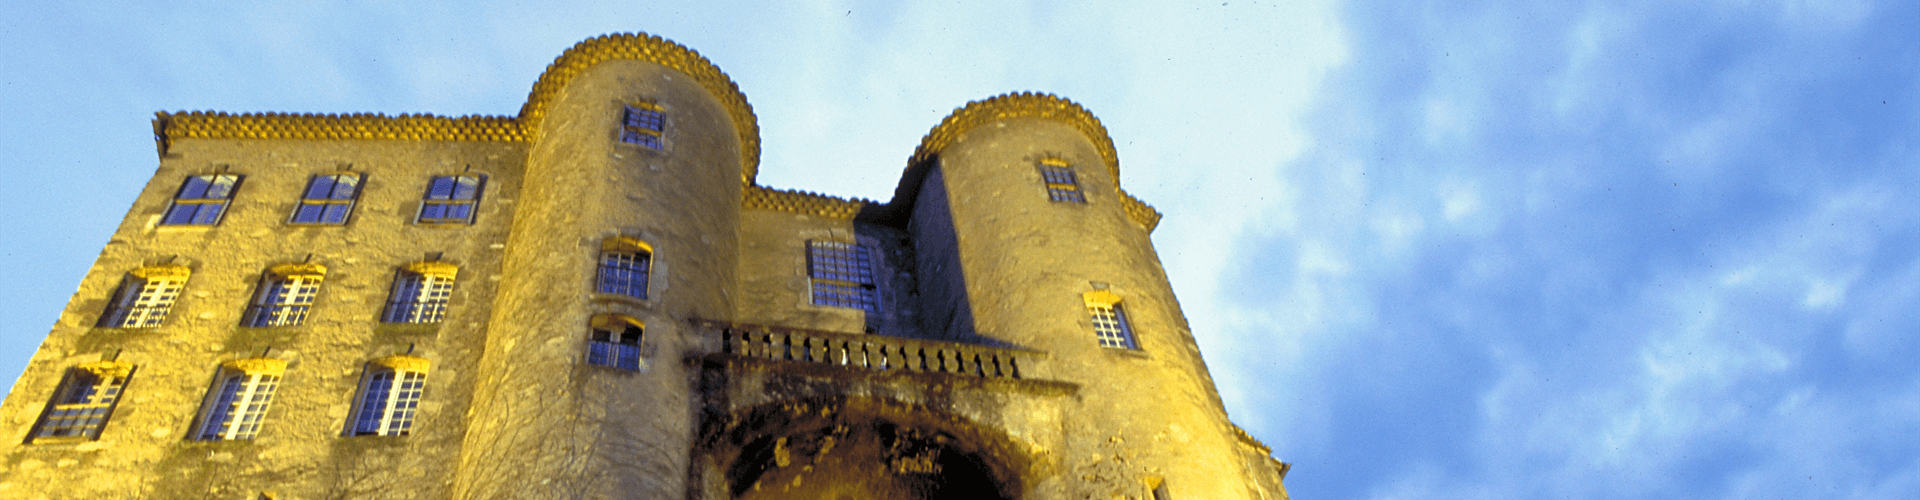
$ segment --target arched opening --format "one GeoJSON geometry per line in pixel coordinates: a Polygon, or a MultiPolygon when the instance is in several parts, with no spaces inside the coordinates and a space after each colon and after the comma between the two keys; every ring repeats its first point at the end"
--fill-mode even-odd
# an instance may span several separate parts
{"type": "Polygon", "coordinates": [[[730,499],[748,500],[799,498],[834,500],[883,499],[1010,499],[1019,497],[1018,459],[1000,434],[921,408],[856,400],[788,403],[746,412],[720,440],[717,458],[730,499]]]}

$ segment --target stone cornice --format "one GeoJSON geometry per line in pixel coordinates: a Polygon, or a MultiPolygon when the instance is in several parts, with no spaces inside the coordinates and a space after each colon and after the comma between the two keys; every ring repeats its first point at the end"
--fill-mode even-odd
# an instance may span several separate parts
{"type": "Polygon", "coordinates": [[[813,193],[794,190],[779,190],[751,184],[746,190],[743,197],[743,207],[749,209],[780,211],[842,219],[854,219],[862,209],[873,202],[861,199],[845,199],[813,193]]]}
{"type": "Polygon", "coordinates": [[[757,120],[749,103],[732,80],[698,52],[658,36],[635,33],[605,35],[580,42],[557,58],[540,77],[520,113],[519,121],[528,131],[538,131],[548,107],[560,90],[573,79],[594,65],[608,60],[629,59],[651,62],[691,76],[726,108],[734,123],[741,147],[741,172],[743,185],[751,185],[756,175],[760,152],[757,120]]]}
{"type": "MultiPolygon", "coordinates": [[[[972,128],[1005,119],[1027,117],[1053,120],[1075,128],[1094,144],[1118,188],[1119,171],[1117,153],[1112,140],[1099,120],[1082,106],[1067,99],[1044,93],[1020,92],[1011,93],[971,102],[953,112],[927,134],[909,161],[909,165],[916,165],[933,158],[972,128]]],[[[1158,223],[1160,215],[1149,206],[1120,189],[1119,193],[1127,216],[1151,231],[1158,223]]]]}
{"type": "Polygon", "coordinates": [[[610,60],[627,59],[651,62],[690,76],[726,108],[735,126],[741,149],[741,173],[743,185],[752,185],[760,154],[757,120],[750,105],[735,83],[723,72],[696,51],[657,36],[642,34],[611,34],[584,40],[562,53],[537,80],[518,117],[486,116],[446,117],[426,114],[391,116],[380,114],[326,114],[190,112],[158,113],[153,125],[160,152],[165,155],[172,142],[182,139],[438,140],[442,141],[495,141],[524,142],[535,138],[553,100],[566,85],[593,65],[610,60]]]}

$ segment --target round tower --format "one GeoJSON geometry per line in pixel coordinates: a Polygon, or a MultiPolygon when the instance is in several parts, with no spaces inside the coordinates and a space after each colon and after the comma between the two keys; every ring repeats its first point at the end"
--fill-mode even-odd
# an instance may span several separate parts
{"type": "MultiPolygon", "coordinates": [[[[1080,384],[1078,405],[1069,447],[1058,456],[1096,458],[1070,467],[1116,468],[1136,483],[1121,490],[1140,497],[1153,488],[1164,488],[1175,498],[1246,498],[1248,479],[1228,471],[1246,471],[1236,451],[1234,433],[1148,236],[1159,215],[1119,188],[1117,154],[1103,126],[1081,106],[1047,94],[1002,95],[959,108],[924,139],[913,163],[932,162],[918,197],[924,203],[947,203],[975,332],[980,336],[1048,353],[1045,377],[1080,384]]],[[[1075,471],[1060,481],[1082,481],[1075,471]]]]}
{"type": "Polygon", "coordinates": [[[461,498],[534,498],[549,490],[554,498],[598,497],[614,492],[661,498],[684,494],[686,447],[691,435],[686,367],[674,356],[697,339],[687,328],[689,318],[729,320],[734,308],[726,290],[734,283],[742,185],[751,182],[758,154],[757,131],[749,105],[723,73],[694,51],[661,38],[644,35],[610,35],[583,41],[560,56],[540,79],[517,121],[532,138],[503,263],[498,296],[490,324],[462,461],[461,498]]]}

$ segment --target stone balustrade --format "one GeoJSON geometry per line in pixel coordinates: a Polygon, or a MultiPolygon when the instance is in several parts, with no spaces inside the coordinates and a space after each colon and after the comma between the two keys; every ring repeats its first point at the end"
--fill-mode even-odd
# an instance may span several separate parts
{"type": "Polygon", "coordinates": [[[843,334],[826,332],[729,326],[717,329],[722,334],[721,352],[739,356],[786,361],[837,365],[879,370],[949,373],[989,378],[1023,379],[1037,376],[1037,364],[1045,359],[1045,353],[977,345],[874,335],[843,334]]]}

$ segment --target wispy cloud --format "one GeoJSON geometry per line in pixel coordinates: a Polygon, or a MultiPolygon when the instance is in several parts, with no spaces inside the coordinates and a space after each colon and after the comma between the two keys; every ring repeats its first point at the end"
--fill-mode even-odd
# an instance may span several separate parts
{"type": "Polygon", "coordinates": [[[1920,258],[1915,190],[1916,60],[1918,14],[1910,6],[1731,3],[1681,6],[1592,4],[1544,10],[1534,5],[1360,4],[1344,9],[1356,49],[1307,120],[1307,152],[1277,169],[1290,197],[1267,204],[1264,223],[1240,238],[1222,290],[1253,291],[1231,305],[1229,335],[1297,356],[1237,356],[1235,370],[1268,370],[1289,387],[1246,392],[1257,415],[1246,419],[1296,463],[1295,495],[1340,498],[1459,497],[1574,498],[1829,496],[1892,498],[1913,496],[1920,444],[1883,438],[1920,428],[1920,417],[1887,410],[1920,403],[1916,315],[1894,304],[1912,302],[1920,258]]]}

